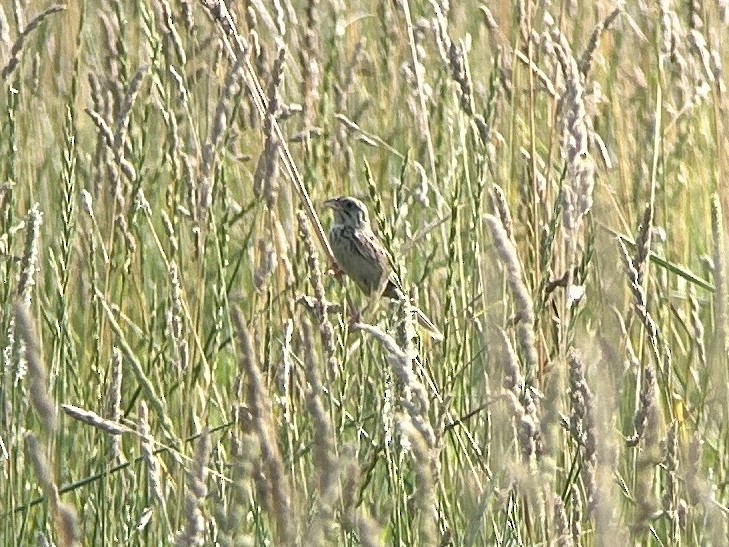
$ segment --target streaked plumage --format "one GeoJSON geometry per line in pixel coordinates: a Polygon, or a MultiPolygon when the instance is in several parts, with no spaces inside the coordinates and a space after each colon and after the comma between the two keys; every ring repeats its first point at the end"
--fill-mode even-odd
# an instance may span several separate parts
{"type": "MultiPolygon", "coordinates": [[[[398,278],[391,268],[388,253],[373,233],[366,206],[356,198],[343,196],[327,200],[325,204],[333,210],[334,220],[330,228],[329,237],[331,248],[341,270],[355,282],[365,295],[370,296],[382,295],[394,299],[400,298],[403,293],[398,278]]],[[[429,331],[434,339],[441,339],[442,335],[420,309],[414,307],[419,323],[429,331]]]]}

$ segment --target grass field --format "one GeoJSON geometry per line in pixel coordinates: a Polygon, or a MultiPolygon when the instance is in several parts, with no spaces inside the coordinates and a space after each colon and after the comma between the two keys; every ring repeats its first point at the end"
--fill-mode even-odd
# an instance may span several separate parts
{"type": "Polygon", "coordinates": [[[0,396],[0,546],[33,545],[726,545],[729,540],[729,291],[726,232],[729,207],[729,106],[722,65],[729,63],[729,4],[725,0],[636,2],[513,2],[250,0],[217,4],[215,0],[89,0],[59,4],[4,0],[0,4],[0,341],[3,363],[0,396]],[[332,218],[323,201],[339,194],[362,198],[410,296],[445,334],[437,343],[413,323],[408,301],[365,300],[353,283],[335,276],[325,233],[332,218]]]}

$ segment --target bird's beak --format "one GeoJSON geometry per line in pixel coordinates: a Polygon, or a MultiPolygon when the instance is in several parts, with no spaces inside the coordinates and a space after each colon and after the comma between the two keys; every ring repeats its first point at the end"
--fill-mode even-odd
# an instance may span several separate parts
{"type": "Polygon", "coordinates": [[[341,208],[340,201],[339,203],[339,198],[332,198],[325,201],[324,205],[334,210],[340,210],[341,208]]]}

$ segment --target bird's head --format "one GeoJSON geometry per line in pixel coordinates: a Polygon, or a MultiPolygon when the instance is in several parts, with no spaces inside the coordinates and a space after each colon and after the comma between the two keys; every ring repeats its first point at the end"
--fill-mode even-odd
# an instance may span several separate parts
{"type": "Polygon", "coordinates": [[[343,196],[330,199],[325,202],[325,205],[333,210],[335,224],[339,224],[352,227],[356,229],[369,226],[369,218],[366,206],[359,200],[352,197],[343,196]]]}

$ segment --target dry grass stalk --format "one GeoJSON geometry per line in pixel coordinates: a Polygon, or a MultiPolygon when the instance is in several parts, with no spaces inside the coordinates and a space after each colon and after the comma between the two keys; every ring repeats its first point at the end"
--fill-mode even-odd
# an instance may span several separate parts
{"type": "Polygon", "coordinates": [[[502,345],[504,370],[504,394],[517,429],[517,440],[523,462],[530,465],[541,457],[544,449],[542,444],[541,425],[538,413],[538,409],[531,390],[531,386],[527,384],[519,369],[518,359],[509,340],[504,332],[499,329],[498,334],[502,345]]]}
{"type": "MultiPolygon", "coordinates": [[[[177,93],[176,97],[182,107],[187,113],[189,108],[190,94],[184,78],[172,64],[169,68],[169,73],[175,86],[177,93]]],[[[170,124],[174,123],[171,120],[175,118],[171,116],[170,124]]]]}
{"type": "Polygon", "coordinates": [[[216,107],[211,130],[205,143],[202,147],[202,162],[200,170],[200,180],[197,190],[199,202],[195,204],[194,209],[198,211],[198,215],[202,218],[202,214],[211,207],[214,188],[214,180],[212,180],[218,158],[218,148],[227,128],[232,106],[232,100],[238,93],[245,57],[241,57],[231,64],[226,74],[216,107]]]}
{"type": "Polygon", "coordinates": [[[117,422],[102,417],[91,411],[79,408],[72,405],[62,404],[61,406],[65,414],[78,421],[91,426],[107,434],[117,436],[126,433],[133,431],[125,426],[117,422]]]}
{"type": "Polygon", "coordinates": [[[592,122],[587,113],[585,102],[585,93],[583,78],[566,37],[556,27],[550,29],[553,42],[553,50],[564,75],[566,87],[558,102],[558,109],[561,131],[561,152],[567,164],[567,171],[562,192],[563,225],[566,231],[569,245],[567,267],[571,271],[576,247],[576,238],[584,217],[591,209],[593,202],[594,178],[594,160],[589,152],[590,136],[592,122]]]}
{"type": "Polygon", "coordinates": [[[727,250],[723,220],[723,214],[720,197],[716,193],[711,196],[711,224],[712,246],[712,256],[714,264],[714,284],[716,288],[714,298],[714,313],[717,336],[716,338],[717,350],[720,354],[725,354],[729,349],[729,285],[727,281],[727,275],[728,270],[726,255],[727,250]]]}
{"type": "Polygon", "coordinates": [[[154,448],[155,441],[151,434],[148,418],[148,408],[145,401],[141,401],[138,406],[138,417],[137,432],[140,442],[140,448],[142,457],[146,465],[149,489],[153,497],[160,506],[164,509],[166,502],[163,491],[159,464],[155,455],[154,448]]]}
{"type": "MultiPolygon", "coordinates": [[[[551,98],[556,99],[558,98],[557,90],[555,89],[555,85],[550,78],[534,61],[530,61],[528,57],[518,50],[514,52],[514,57],[530,69],[541,85],[541,87],[551,98]]],[[[547,51],[554,52],[551,48],[547,51]]]]}
{"type": "Polygon", "coordinates": [[[43,453],[44,449],[33,434],[29,432],[25,441],[25,456],[30,460],[43,492],[50,504],[54,530],[56,534],[58,545],[62,547],[76,547],[81,545],[81,532],[76,511],[71,505],[61,502],[53,474],[48,461],[43,453]]]}
{"type": "Polygon", "coordinates": [[[294,273],[294,269],[290,257],[294,255],[294,250],[290,242],[290,229],[287,220],[275,213],[271,215],[274,246],[278,256],[278,268],[283,279],[283,285],[289,287],[294,285],[297,281],[294,273]]]}
{"type": "Polygon", "coordinates": [[[578,64],[579,70],[583,77],[587,77],[592,64],[594,54],[596,50],[602,35],[610,27],[613,22],[621,12],[623,7],[619,6],[614,9],[600,22],[596,25],[585,48],[578,64]]]}
{"type": "MultiPolygon", "coordinates": [[[[726,150],[721,60],[726,58],[725,1],[602,6],[577,1],[497,3],[481,10],[455,2],[378,2],[371,15],[342,1],[201,1],[213,15],[191,0],[144,0],[136,4],[104,0],[97,10],[71,5],[62,16],[69,40],[48,17],[24,42],[15,69],[6,76],[0,140],[0,277],[4,282],[3,347],[6,367],[0,391],[0,423],[8,424],[0,497],[7,506],[0,544],[62,543],[53,526],[69,513],[32,498],[38,483],[25,450],[12,450],[32,429],[69,483],[54,494],[83,500],[78,513],[99,544],[134,537],[169,543],[181,528],[180,543],[285,544],[278,530],[291,525],[293,543],[576,544],[596,544],[724,544],[727,536],[724,436],[726,376],[726,265],[716,266],[717,294],[694,273],[713,237],[725,238],[719,210],[705,216],[692,205],[713,191],[725,192],[726,150]],[[445,278],[429,296],[446,301],[447,344],[414,346],[407,304],[401,302],[393,320],[391,363],[380,363],[385,353],[369,335],[344,330],[341,348],[326,318],[338,308],[325,300],[327,258],[314,252],[317,215],[309,206],[328,195],[363,189],[353,164],[361,151],[371,164],[371,193],[392,198],[393,211],[377,211],[383,234],[405,233],[406,242],[388,241],[416,278],[445,278]],[[101,417],[67,405],[74,416],[112,432],[123,420],[124,406],[146,401],[154,435],[176,435],[203,420],[220,432],[228,407],[241,425],[217,442],[208,479],[201,464],[192,472],[188,497],[179,442],[171,445],[161,491],[174,515],[171,523],[147,489],[149,480],[118,460],[92,476],[93,458],[122,436],[102,437],[63,415],[71,429],[46,440],[28,391],[30,379],[13,378],[22,343],[12,315],[17,290],[30,296],[36,343],[51,376],[42,382],[51,399],[98,411],[101,417]],[[656,197],[633,247],[621,248],[629,287],[615,268],[602,227],[621,232],[645,193],[647,180],[656,197]],[[271,159],[292,182],[312,223],[300,238],[290,188],[269,188],[254,170],[267,138],[276,149],[262,153],[260,176],[271,159]],[[235,392],[229,380],[241,355],[231,337],[230,290],[249,324],[253,366],[241,366],[235,392]],[[44,213],[31,284],[17,276],[31,226],[20,218],[37,199],[44,213]],[[71,189],[64,181],[72,166],[88,191],[80,201],[88,215],[75,230],[71,189]],[[585,151],[615,159],[589,197],[589,161],[579,155],[585,151]],[[484,335],[513,313],[507,356],[484,335]],[[639,415],[643,368],[653,377],[652,411],[639,415]],[[485,196],[494,181],[521,200],[511,219],[503,195],[485,196]],[[504,229],[492,239],[480,210],[491,196],[490,211],[504,229]],[[428,393],[401,386],[398,366],[420,381],[428,393]],[[250,377],[267,412],[248,411],[250,377]],[[666,226],[665,248],[650,250],[656,240],[653,214],[666,226]],[[271,473],[266,453],[278,442],[281,468],[271,473]],[[182,383],[163,366],[189,360],[182,383]],[[634,449],[619,434],[633,434],[633,419],[644,430],[634,449]],[[277,512],[272,475],[289,501],[277,512]],[[567,436],[553,434],[566,402],[567,436]],[[228,100],[222,79],[239,64],[228,100]],[[531,387],[535,358],[545,397],[531,387]],[[650,413],[676,423],[663,435],[650,413]],[[684,433],[692,440],[686,459],[678,466],[684,433]],[[507,387],[492,384],[506,362],[507,387]],[[575,344],[585,349],[585,360],[566,351],[575,344]],[[348,367],[333,374],[332,353],[348,367]],[[618,35],[604,32],[609,23],[625,25],[618,35]],[[297,316],[295,289],[308,311],[297,316]],[[595,332],[604,358],[593,358],[595,332]],[[284,49],[289,57],[276,69],[276,54],[284,49]],[[112,409],[99,411],[105,389],[112,409]],[[284,102],[292,90],[304,106],[284,102]],[[76,119],[78,104],[94,114],[76,119]],[[617,309],[619,327],[604,314],[617,309]],[[288,154],[294,133],[302,144],[288,154]]],[[[10,23],[0,23],[0,71],[9,62],[14,41],[36,14],[26,0],[4,2],[10,23]]],[[[725,261],[724,240],[713,251],[725,261]]]]}
{"type": "Polygon", "coordinates": [[[247,545],[255,544],[253,537],[244,533],[244,525],[254,498],[250,485],[254,469],[254,461],[258,460],[260,456],[257,440],[254,434],[241,435],[239,431],[232,431],[230,437],[230,454],[231,470],[230,474],[234,479],[230,487],[228,499],[216,504],[214,516],[218,531],[217,539],[222,547],[237,547],[242,544],[247,545]]]}
{"type": "MultiPolygon", "coordinates": [[[[125,150],[127,146],[127,136],[129,125],[131,111],[137,96],[140,91],[146,75],[149,70],[149,66],[141,66],[135,73],[129,84],[118,114],[115,124],[115,128],[112,147],[116,154],[119,160],[125,157],[125,150]]],[[[129,178],[133,180],[134,176],[129,178]]]]}
{"type": "Polygon", "coordinates": [[[489,197],[492,209],[494,211],[498,214],[507,237],[513,240],[512,219],[507,200],[503,190],[498,184],[493,184],[489,193],[489,197]]]}
{"type": "Polygon", "coordinates": [[[44,453],[44,449],[36,437],[30,432],[25,439],[25,444],[26,454],[31,463],[44,495],[48,498],[52,506],[56,506],[60,503],[60,499],[51,468],[50,464],[47,459],[44,453]]]}
{"type": "Polygon", "coordinates": [[[0,5],[0,53],[1,51],[4,57],[10,44],[10,26],[4,9],[0,5]]]}
{"type": "Polygon", "coordinates": [[[319,49],[317,41],[318,10],[316,8],[317,0],[307,0],[305,10],[305,24],[302,47],[299,54],[299,61],[302,67],[301,94],[304,98],[303,105],[303,123],[308,128],[313,122],[316,108],[319,102],[320,72],[319,66],[316,61],[319,57],[319,49]]]}
{"type": "Polygon", "coordinates": [[[256,290],[261,292],[266,289],[268,282],[278,263],[278,257],[269,239],[261,237],[258,241],[257,249],[258,261],[258,266],[255,271],[253,278],[253,283],[256,290]]]}
{"type": "Polygon", "coordinates": [[[292,408],[291,402],[289,396],[291,388],[292,372],[294,370],[292,346],[293,336],[294,321],[290,319],[285,322],[283,331],[281,353],[281,360],[276,372],[275,381],[278,393],[275,399],[281,411],[281,417],[283,422],[287,428],[293,427],[291,421],[292,416],[291,412],[292,408]]]}
{"type": "Polygon", "coordinates": [[[675,12],[671,9],[669,0],[661,0],[658,2],[659,10],[660,32],[660,38],[659,42],[660,46],[661,59],[660,68],[663,69],[664,61],[667,58],[676,63],[685,65],[685,62],[678,51],[678,46],[681,41],[678,31],[680,28],[680,22],[675,12]]]}
{"type": "Polygon", "coordinates": [[[93,199],[90,193],[86,189],[81,189],[81,207],[84,212],[91,220],[93,230],[88,229],[87,233],[89,242],[91,260],[93,260],[97,245],[97,238],[102,251],[102,255],[104,260],[104,264],[110,264],[110,259],[103,240],[98,222],[93,207],[93,199]]]}
{"type": "MultiPolygon", "coordinates": [[[[23,254],[20,260],[20,267],[17,277],[17,291],[16,315],[20,310],[27,314],[31,301],[38,262],[39,231],[42,223],[42,214],[39,210],[39,204],[35,203],[29,211],[24,222],[19,227],[27,227],[23,254]]],[[[28,371],[28,351],[25,346],[26,342],[21,332],[19,340],[17,331],[20,327],[15,316],[10,319],[7,332],[4,358],[6,370],[13,370],[16,383],[24,379],[28,371]]],[[[34,348],[38,348],[37,342],[33,340],[34,348]]],[[[34,390],[33,383],[30,390],[34,390]]],[[[29,322],[26,326],[30,326],[29,322]]]]}
{"type": "Polygon", "coordinates": [[[441,543],[438,539],[436,524],[438,520],[438,509],[436,499],[436,477],[438,476],[436,462],[434,458],[435,449],[421,433],[418,429],[412,428],[410,423],[404,421],[400,423],[401,433],[407,437],[414,460],[414,469],[417,481],[413,496],[415,505],[418,511],[419,521],[419,539],[422,545],[436,545],[441,543]]]}
{"type": "Polygon", "coordinates": [[[699,302],[696,296],[696,290],[692,284],[689,288],[690,317],[692,330],[693,340],[696,345],[699,363],[705,371],[708,365],[706,346],[704,339],[705,331],[703,323],[701,319],[699,302]]]}
{"type": "MultiPolygon", "coordinates": [[[[640,281],[641,275],[635,267],[622,239],[618,239],[620,255],[633,297],[633,303],[635,312],[646,331],[656,363],[663,370],[670,370],[671,355],[669,350],[662,342],[657,324],[647,308],[646,293],[640,281]]],[[[646,251],[645,256],[649,256],[646,251]]]]}
{"type": "MultiPolygon", "coordinates": [[[[336,541],[336,527],[335,514],[337,499],[342,496],[339,486],[341,468],[339,462],[335,431],[322,401],[324,392],[320,373],[312,351],[308,349],[305,353],[305,374],[308,385],[306,393],[306,405],[313,423],[313,459],[318,477],[317,511],[307,536],[313,545],[336,541]]],[[[305,348],[314,348],[307,320],[302,323],[302,340],[305,348]]]]}
{"type": "MultiPolygon", "coordinates": [[[[121,351],[116,347],[112,348],[110,363],[111,373],[111,379],[107,393],[107,418],[113,422],[118,422],[121,418],[121,397],[122,377],[123,373],[122,368],[122,356],[121,351]]],[[[121,451],[121,443],[119,437],[113,437],[110,441],[109,456],[112,461],[116,461],[123,458],[121,451]]]]}
{"type": "Polygon", "coordinates": [[[413,425],[423,436],[430,446],[434,446],[436,437],[429,420],[430,403],[426,389],[413,370],[413,360],[416,356],[412,347],[409,352],[404,348],[399,347],[394,338],[377,327],[362,323],[356,323],[352,326],[369,334],[381,343],[385,352],[386,361],[397,378],[402,383],[404,390],[404,396],[400,402],[406,410],[413,425]]]}
{"type": "Polygon", "coordinates": [[[668,429],[665,441],[663,468],[664,470],[664,476],[662,498],[662,507],[665,514],[668,518],[673,528],[672,535],[676,538],[679,527],[679,498],[678,489],[679,485],[678,476],[679,455],[678,450],[678,425],[675,421],[670,424],[668,429]]]}
{"type": "Polygon", "coordinates": [[[572,547],[573,543],[571,535],[568,529],[568,522],[564,504],[562,500],[558,495],[554,495],[553,502],[553,509],[554,515],[553,519],[554,525],[556,546],[561,547],[572,547]]]}
{"type": "Polygon", "coordinates": [[[579,449],[582,453],[580,472],[585,491],[587,506],[587,516],[591,516],[599,501],[595,475],[597,464],[597,446],[594,409],[594,397],[586,382],[584,375],[584,366],[580,357],[575,349],[571,348],[568,354],[569,380],[569,394],[572,411],[570,417],[570,432],[579,445],[579,449]]]}
{"type": "Polygon", "coordinates": [[[185,526],[178,534],[175,541],[176,547],[197,546],[205,545],[205,526],[206,522],[200,509],[200,505],[204,502],[208,492],[206,484],[207,468],[206,468],[209,456],[210,444],[209,432],[205,430],[197,440],[192,469],[188,473],[187,479],[188,489],[185,495],[184,502],[185,526]]]}
{"type": "MultiPolygon", "coordinates": [[[[15,69],[19,62],[25,42],[28,37],[48,16],[66,9],[66,4],[60,4],[51,6],[42,12],[30,21],[27,26],[20,31],[18,36],[10,51],[10,58],[0,73],[0,81],[5,81],[15,69]]],[[[21,4],[16,1],[15,6],[17,7],[21,4]]]]}
{"type": "Polygon", "coordinates": [[[35,274],[39,266],[38,261],[39,256],[38,251],[40,236],[40,229],[42,222],[42,214],[39,204],[35,203],[28,212],[25,223],[26,229],[26,234],[24,250],[21,260],[17,284],[17,294],[23,304],[29,306],[31,301],[32,291],[35,284],[35,274]]]}
{"type": "Polygon", "coordinates": [[[15,329],[20,340],[24,345],[24,360],[27,364],[28,372],[30,401],[40,417],[42,426],[46,432],[51,433],[57,430],[58,422],[56,404],[49,392],[47,372],[42,362],[39,343],[27,305],[20,303],[16,303],[14,309],[15,329]]]}
{"type": "MultiPolygon", "coordinates": [[[[351,124],[341,123],[337,125],[334,137],[332,156],[342,155],[344,159],[344,170],[349,175],[350,183],[356,184],[354,152],[347,139],[347,129],[356,131],[355,140],[368,146],[377,147],[379,143],[377,138],[372,138],[359,128],[353,120],[351,124]],[[358,127],[355,130],[352,126],[358,127]]],[[[335,109],[338,113],[354,110],[347,104],[349,99],[357,95],[355,90],[350,89],[354,80],[355,71],[360,63],[363,50],[363,41],[359,40],[355,47],[341,81],[333,84],[334,91],[335,109]]],[[[369,103],[365,103],[351,114],[354,120],[359,120],[362,114],[369,103]]]]}
{"type": "Polygon", "coordinates": [[[651,439],[655,434],[655,429],[657,426],[657,411],[655,407],[655,374],[652,368],[646,367],[643,373],[642,383],[639,400],[639,405],[634,417],[634,423],[635,433],[625,441],[629,447],[636,447],[646,432],[650,433],[651,439]]]}
{"type": "Polygon", "coordinates": [[[573,482],[570,491],[571,513],[571,530],[572,540],[574,544],[579,545],[581,544],[583,512],[582,500],[579,488],[576,482],[573,482]]]}
{"type": "MultiPolygon", "coordinates": [[[[252,100],[261,119],[265,119],[266,111],[266,102],[259,79],[249,61],[245,56],[246,48],[223,1],[203,0],[203,5],[209,10],[211,15],[219,24],[227,39],[232,40],[235,47],[230,46],[231,54],[243,64],[246,81],[252,100]]],[[[300,174],[286,143],[281,129],[274,119],[271,124],[273,133],[279,145],[278,152],[283,162],[286,173],[293,185],[301,201],[305,211],[314,228],[317,237],[328,258],[332,263],[336,262],[326,236],[300,174]]]]}
{"type": "Polygon", "coordinates": [[[253,190],[255,195],[264,197],[269,208],[272,209],[275,203],[278,192],[278,178],[279,168],[277,147],[279,143],[273,129],[273,125],[280,106],[279,90],[281,86],[286,52],[285,48],[280,47],[271,72],[271,81],[268,87],[266,112],[263,125],[264,146],[256,166],[253,181],[253,190]]]}
{"type": "Polygon", "coordinates": [[[248,329],[244,323],[239,311],[233,310],[233,317],[240,354],[239,365],[241,376],[246,378],[248,384],[247,397],[249,427],[251,427],[257,436],[261,452],[261,463],[264,467],[268,481],[266,485],[266,491],[261,493],[266,499],[270,499],[272,504],[269,508],[271,518],[276,522],[276,533],[282,544],[292,545],[295,537],[295,528],[291,511],[291,494],[286,473],[276,438],[271,407],[271,400],[263,377],[259,368],[248,329]]]}
{"type": "Polygon", "coordinates": [[[102,115],[98,112],[87,107],[84,112],[89,116],[96,126],[100,137],[105,145],[110,148],[113,146],[114,140],[114,134],[102,115]]]}
{"type": "Polygon", "coordinates": [[[638,234],[636,238],[636,251],[631,263],[637,274],[634,282],[645,287],[644,276],[644,272],[651,250],[651,241],[653,218],[653,204],[649,202],[644,210],[643,218],[638,230],[638,234]]]}
{"type": "MultiPolygon", "coordinates": [[[[134,235],[131,231],[127,219],[127,213],[126,200],[122,181],[119,172],[123,172],[129,181],[133,181],[137,177],[133,169],[126,159],[121,157],[118,164],[109,159],[106,166],[110,177],[110,184],[114,202],[113,209],[117,212],[113,220],[115,227],[120,231],[124,239],[124,248],[126,259],[124,263],[124,271],[129,272],[131,265],[132,258],[136,252],[137,248],[137,243],[134,235]],[[126,164],[131,170],[124,168],[126,164]]],[[[114,248],[110,248],[108,252],[113,252],[114,248]]]]}
{"type": "MultiPolygon", "coordinates": [[[[245,12],[245,18],[249,33],[248,38],[250,53],[255,61],[257,72],[264,81],[267,76],[266,58],[266,52],[261,43],[258,31],[258,25],[256,12],[254,6],[248,6],[245,12]]],[[[251,121],[252,125],[256,123],[255,117],[251,121]]]]}
{"type": "MultiPolygon", "coordinates": [[[[451,39],[448,33],[448,22],[447,18],[448,2],[443,2],[439,5],[435,0],[430,0],[436,14],[433,23],[437,45],[442,58],[449,68],[451,78],[457,86],[460,108],[473,123],[476,129],[476,133],[484,146],[489,143],[491,129],[483,115],[476,113],[476,108],[466,46],[463,41],[457,44],[451,39]]],[[[487,22],[491,22],[489,18],[490,12],[482,5],[481,10],[486,16],[487,22]]]]}
{"type": "Polygon", "coordinates": [[[522,277],[522,268],[514,244],[509,238],[500,220],[492,215],[485,215],[484,219],[490,231],[499,258],[506,270],[506,280],[513,298],[515,311],[514,320],[516,325],[517,337],[522,358],[525,364],[527,379],[531,380],[536,370],[538,361],[534,331],[534,316],[533,303],[522,277]]]}
{"type": "Polygon", "coordinates": [[[118,345],[132,367],[135,376],[147,400],[152,406],[161,421],[166,433],[171,439],[175,440],[174,428],[167,413],[164,401],[157,394],[156,390],[144,370],[144,368],[127,341],[123,331],[118,323],[114,314],[101,293],[100,294],[97,289],[96,296],[106,313],[106,317],[113,332],[117,338],[118,345]]]}
{"type": "Polygon", "coordinates": [[[179,33],[173,19],[171,7],[167,0],[158,0],[155,4],[159,9],[158,17],[160,20],[160,26],[164,35],[167,36],[172,44],[179,63],[183,66],[187,63],[187,56],[179,33]]]}
{"type": "Polygon", "coordinates": [[[328,306],[323,285],[320,266],[311,237],[307,219],[303,212],[299,211],[297,215],[299,234],[304,248],[309,276],[309,282],[315,294],[313,311],[316,322],[319,326],[319,331],[325,355],[327,359],[327,372],[332,374],[335,370],[334,353],[334,331],[328,316],[328,306]]]}
{"type": "Polygon", "coordinates": [[[189,356],[188,343],[185,338],[184,309],[183,295],[176,262],[172,260],[169,265],[169,279],[171,292],[170,297],[170,309],[168,313],[168,330],[173,343],[174,357],[177,371],[180,376],[187,370],[189,356]]]}

